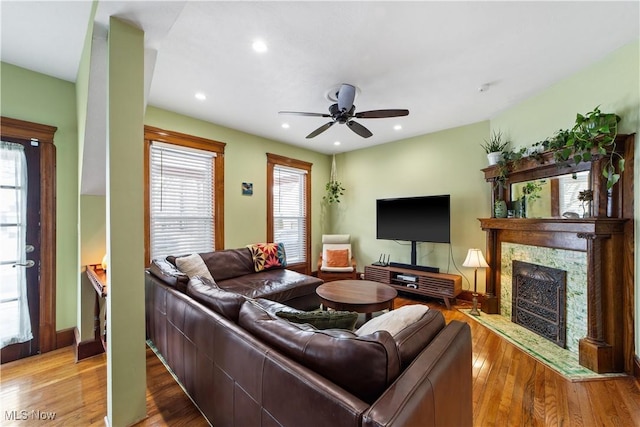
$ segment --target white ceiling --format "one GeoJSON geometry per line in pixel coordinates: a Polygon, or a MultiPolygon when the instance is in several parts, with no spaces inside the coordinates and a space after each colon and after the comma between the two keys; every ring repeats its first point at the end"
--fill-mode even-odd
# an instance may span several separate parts
{"type": "MultiPolygon", "coordinates": [[[[96,19],[99,28],[105,28],[111,14],[139,25],[145,32],[147,47],[158,52],[147,65],[151,76],[148,104],[253,134],[326,153],[343,152],[485,120],[599,60],[616,49],[640,37],[640,2],[479,2],[379,2],[375,1],[309,2],[247,2],[241,1],[157,2],[153,1],[99,3],[96,19]],[[304,137],[328,120],[323,118],[277,115],[281,109],[325,113],[331,103],[326,98],[327,89],[344,82],[357,86],[361,91],[355,101],[358,111],[393,108],[410,109],[409,117],[357,120],[375,134],[366,140],[338,124],[312,140],[304,137]],[[254,39],[262,39],[268,46],[267,53],[258,54],[250,48],[254,39]],[[202,102],[193,97],[197,91],[208,97],[202,102]],[[480,92],[478,88],[488,83],[488,90],[480,92]],[[399,131],[392,129],[397,123],[403,127],[399,131]],[[286,121],[290,129],[280,127],[286,121]]],[[[69,81],[75,81],[91,7],[91,2],[4,2],[0,3],[1,25],[0,60],[69,81]]]]}

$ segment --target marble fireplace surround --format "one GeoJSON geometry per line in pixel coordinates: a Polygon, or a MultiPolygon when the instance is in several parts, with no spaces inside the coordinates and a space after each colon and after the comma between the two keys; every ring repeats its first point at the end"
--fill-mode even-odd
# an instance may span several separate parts
{"type": "Polygon", "coordinates": [[[502,254],[501,265],[501,273],[500,314],[511,321],[512,309],[512,297],[513,281],[512,264],[514,260],[521,261],[562,270],[567,272],[566,287],[566,348],[577,355],[579,351],[579,340],[587,336],[587,295],[586,291],[587,273],[587,258],[584,252],[542,247],[503,242],[501,249],[502,254]]]}
{"type": "Polygon", "coordinates": [[[490,267],[487,272],[487,290],[481,309],[488,314],[510,314],[511,294],[511,260],[515,259],[565,270],[568,274],[567,319],[567,349],[577,352],[580,365],[598,373],[623,372],[629,357],[625,339],[628,334],[623,316],[625,287],[623,258],[625,219],[607,218],[566,219],[556,218],[542,219],[498,218],[480,219],[481,226],[487,233],[487,261],[490,267]]]}

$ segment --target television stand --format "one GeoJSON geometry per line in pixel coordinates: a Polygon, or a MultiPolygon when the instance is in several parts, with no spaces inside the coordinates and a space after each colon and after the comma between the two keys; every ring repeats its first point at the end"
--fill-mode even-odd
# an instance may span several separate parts
{"type": "Polygon", "coordinates": [[[451,309],[451,303],[462,291],[462,283],[461,276],[450,274],[428,272],[390,266],[376,266],[370,265],[365,267],[365,280],[369,280],[389,285],[397,290],[414,294],[440,298],[444,300],[447,309],[451,309]]]}

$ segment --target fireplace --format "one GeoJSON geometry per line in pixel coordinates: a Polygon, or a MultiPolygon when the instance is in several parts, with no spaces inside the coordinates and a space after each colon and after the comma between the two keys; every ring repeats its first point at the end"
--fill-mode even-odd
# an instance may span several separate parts
{"type": "Polygon", "coordinates": [[[564,349],[566,345],[566,272],[562,270],[516,260],[513,260],[512,321],[553,342],[564,349]]]}

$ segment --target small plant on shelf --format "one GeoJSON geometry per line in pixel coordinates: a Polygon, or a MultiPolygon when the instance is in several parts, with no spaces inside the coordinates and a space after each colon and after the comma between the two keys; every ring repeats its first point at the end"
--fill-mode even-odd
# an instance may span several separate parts
{"type": "Polygon", "coordinates": [[[503,152],[506,148],[509,145],[510,141],[502,141],[502,132],[498,132],[494,131],[489,139],[485,139],[483,144],[481,146],[487,154],[497,152],[503,152]]]}
{"type": "Polygon", "coordinates": [[[502,132],[498,132],[494,131],[488,140],[486,138],[481,146],[486,153],[490,165],[496,164],[499,160],[502,154],[507,148],[510,143],[510,140],[503,141],[503,137],[502,132]]]}

